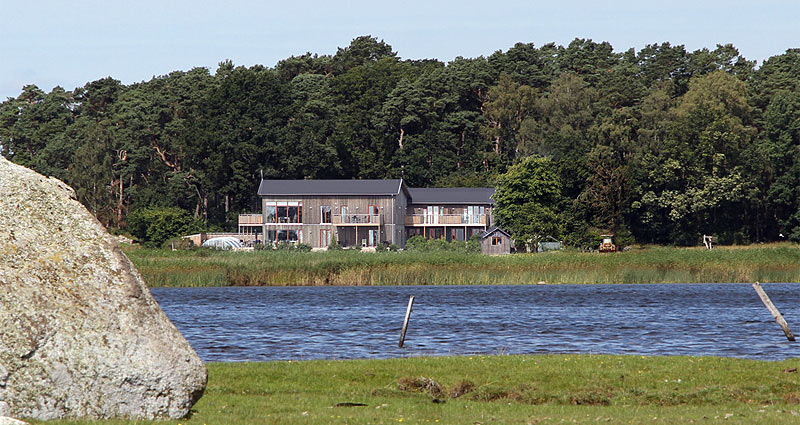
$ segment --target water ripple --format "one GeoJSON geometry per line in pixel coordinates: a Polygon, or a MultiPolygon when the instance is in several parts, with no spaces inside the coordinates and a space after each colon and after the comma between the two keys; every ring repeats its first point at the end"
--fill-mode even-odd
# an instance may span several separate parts
{"type": "MultiPolygon", "coordinates": [[[[385,358],[430,355],[575,353],[665,355],[708,355],[775,360],[798,356],[798,345],[788,342],[749,284],[676,284],[664,285],[447,286],[198,288],[152,288],[152,292],[163,309],[204,361],[251,361],[313,359],[385,358]],[[396,347],[409,295],[416,297],[404,348],[396,347]]],[[[800,323],[800,284],[769,284],[763,286],[789,323],[800,323]]]]}

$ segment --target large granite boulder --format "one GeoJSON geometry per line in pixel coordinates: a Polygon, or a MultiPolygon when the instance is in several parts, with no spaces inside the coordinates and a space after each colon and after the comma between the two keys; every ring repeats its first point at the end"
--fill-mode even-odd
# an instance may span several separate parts
{"type": "Polygon", "coordinates": [[[203,393],[207,380],[206,368],[191,347],[159,307],[133,265],[100,223],[77,201],[73,190],[57,179],[45,177],[0,157],[0,415],[41,419],[68,417],[108,418],[113,417],[150,418],[185,416],[203,393]]]}

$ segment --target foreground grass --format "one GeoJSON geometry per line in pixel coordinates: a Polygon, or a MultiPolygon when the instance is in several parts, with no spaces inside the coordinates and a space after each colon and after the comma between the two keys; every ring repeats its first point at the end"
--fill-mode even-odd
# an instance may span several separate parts
{"type": "Polygon", "coordinates": [[[205,395],[196,405],[190,419],[157,422],[143,421],[52,421],[48,424],[260,424],[465,424],[614,423],[681,424],[692,423],[761,424],[798,423],[800,408],[800,377],[796,371],[800,361],[768,362],[726,358],[569,355],[545,355],[541,356],[495,356],[416,358],[381,360],[323,361],[209,364],[209,383],[205,395]]]}
{"type": "Polygon", "coordinates": [[[788,244],[774,244],[743,247],[720,247],[710,251],[699,248],[650,247],[612,254],[603,254],[566,251],[493,257],[467,253],[441,252],[362,253],[357,251],[311,252],[262,251],[258,252],[217,252],[205,250],[173,251],[127,247],[125,251],[150,286],[299,285],[502,284],[557,283],[691,283],[800,282],[800,246],[788,244]]]}

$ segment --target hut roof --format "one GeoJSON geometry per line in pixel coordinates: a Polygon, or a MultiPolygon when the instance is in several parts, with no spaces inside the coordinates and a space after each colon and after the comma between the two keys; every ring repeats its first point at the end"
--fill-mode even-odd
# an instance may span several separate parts
{"type": "Polygon", "coordinates": [[[497,226],[493,226],[482,233],[478,235],[482,239],[484,239],[497,232],[499,232],[505,235],[509,238],[512,238],[511,234],[497,226]]]}

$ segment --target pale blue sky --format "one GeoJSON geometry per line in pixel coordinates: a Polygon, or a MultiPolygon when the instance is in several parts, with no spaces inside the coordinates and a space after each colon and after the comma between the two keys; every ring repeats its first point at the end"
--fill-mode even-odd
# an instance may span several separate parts
{"type": "Polygon", "coordinates": [[[18,95],[25,84],[35,84],[48,92],[57,84],[69,90],[108,75],[128,84],[171,72],[200,66],[215,70],[219,62],[229,58],[237,65],[274,65],[281,59],[306,52],[331,54],[357,36],[369,34],[384,40],[404,59],[436,58],[447,62],[458,56],[475,57],[507,49],[517,42],[533,42],[537,47],[551,41],[564,46],[577,37],[610,42],[617,52],[665,41],[693,50],[705,47],[713,49],[717,43],[733,43],[746,58],[760,62],[793,47],[800,47],[800,2],[793,0],[740,1],[735,0],[647,2],[643,1],[585,1],[567,0],[546,2],[510,0],[412,0],[388,2],[362,0],[324,1],[319,0],[267,2],[232,0],[168,0],[102,1],[0,0],[0,99],[18,95]]]}

